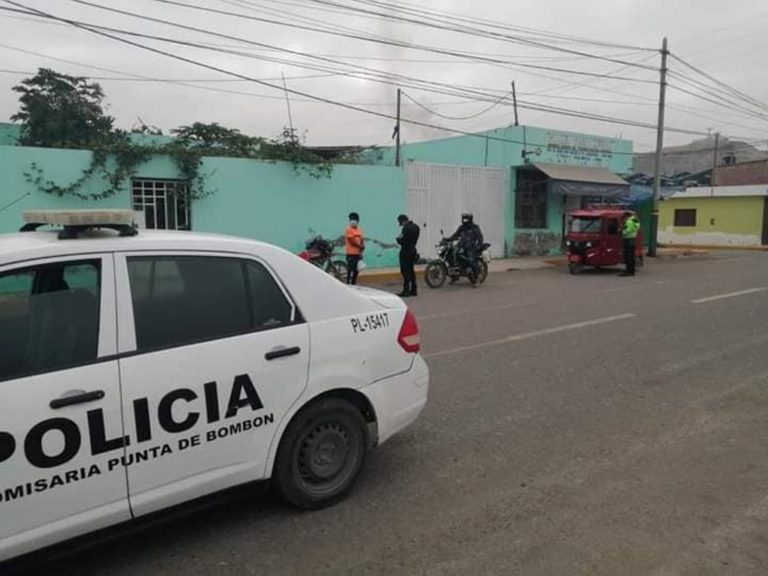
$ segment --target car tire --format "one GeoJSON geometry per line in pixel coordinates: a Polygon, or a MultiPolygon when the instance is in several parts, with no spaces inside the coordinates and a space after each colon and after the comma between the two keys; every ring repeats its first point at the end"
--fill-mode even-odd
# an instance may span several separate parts
{"type": "Polygon", "coordinates": [[[329,398],[310,405],[299,413],[288,426],[280,443],[273,476],[278,491],[284,500],[301,509],[316,509],[332,504],[345,496],[352,488],[364,464],[367,448],[367,427],[363,416],[357,408],[344,400],[329,398]]]}

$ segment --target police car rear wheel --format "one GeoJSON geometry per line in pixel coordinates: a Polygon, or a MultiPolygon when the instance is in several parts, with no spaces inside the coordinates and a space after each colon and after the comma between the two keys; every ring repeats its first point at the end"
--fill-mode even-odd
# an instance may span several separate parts
{"type": "Polygon", "coordinates": [[[278,490],[284,499],[300,508],[316,508],[331,504],[344,496],[352,487],[364,462],[366,449],[366,423],[359,410],[347,402],[337,399],[327,399],[310,406],[292,421],[285,433],[278,453],[275,474],[278,490]]]}

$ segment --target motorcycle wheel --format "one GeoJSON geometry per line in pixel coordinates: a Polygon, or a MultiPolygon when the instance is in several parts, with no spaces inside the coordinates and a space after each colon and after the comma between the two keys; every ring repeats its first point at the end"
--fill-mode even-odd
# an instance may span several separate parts
{"type": "Polygon", "coordinates": [[[487,278],[489,270],[486,262],[482,261],[479,265],[479,269],[478,282],[480,284],[484,283],[487,278]]]}
{"type": "Polygon", "coordinates": [[[445,265],[440,261],[433,261],[428,263],[425,269],[425,281],[428,286],[433,289],[440,288],[445,283],[447,276],[447,271],[445,265]]]}
{"type": "Polygon", "coordinates": [[[346,263],[339,261],[335,261],[330,264],[327,271],[331,275],[338,280],[342,282],[346,282],[347,278],[347,267],[346,263]]]}

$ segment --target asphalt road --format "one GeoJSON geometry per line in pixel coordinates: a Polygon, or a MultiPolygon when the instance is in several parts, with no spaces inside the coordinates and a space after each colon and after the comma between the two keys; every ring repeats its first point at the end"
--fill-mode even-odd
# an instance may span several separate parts
{"type": "Polygon", "coordinates": [[[562,269],[499,273],[477,290],[463,284],[427,292],[410,302],[421,321],[425,355],[432,370],[431,401],[418,424],[371,454],[364,474],[351,497],[331,509],[299,514],[267,495],[243,496],[38,568],[38,573],[128,576],[395,574],[654,575],[767,574],[768,563],[768,253],[732,254],[649,263],[637,278],[620,278],[610,272],[569,277],[562,269]]]}

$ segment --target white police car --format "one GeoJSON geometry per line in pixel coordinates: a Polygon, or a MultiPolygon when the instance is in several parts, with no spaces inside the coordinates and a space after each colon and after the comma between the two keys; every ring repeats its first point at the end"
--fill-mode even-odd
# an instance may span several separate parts
{"type": "Polygon", "coordinates": [[[415,420],[427,401],[428,370],[421,356],[417,322],[399,298],[379,291],[349,289],[315,267],[279,248],[245,239],[172,232],[134,232],[131,211],[26,213],[27,225],[18,233],[0,237],[0,561],[236,485],[271,477],[285,500],[307,509],[333,502],[349,491],[363,464],[367,448],[381,443],[415,420]],[[65,225],[60,231],[39,231],[41,223],[65,225]]]}

